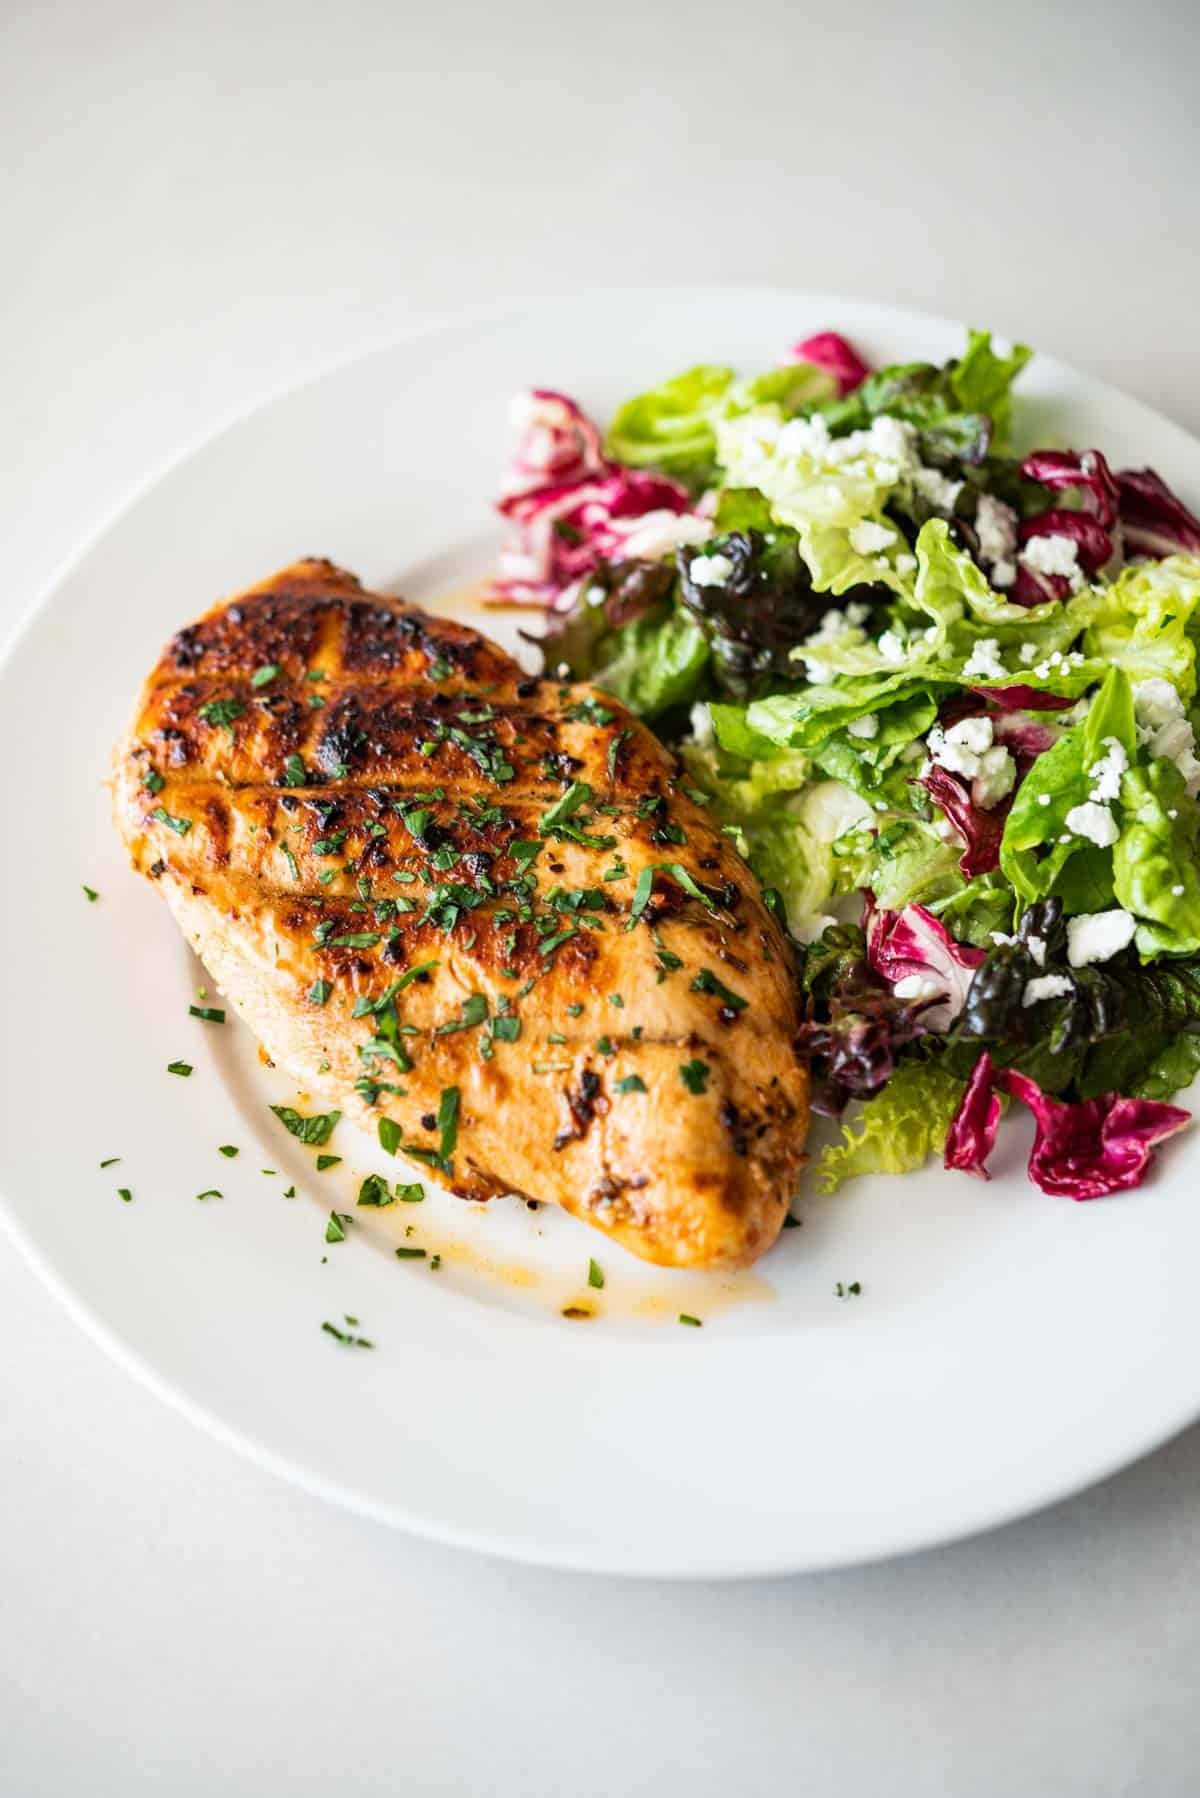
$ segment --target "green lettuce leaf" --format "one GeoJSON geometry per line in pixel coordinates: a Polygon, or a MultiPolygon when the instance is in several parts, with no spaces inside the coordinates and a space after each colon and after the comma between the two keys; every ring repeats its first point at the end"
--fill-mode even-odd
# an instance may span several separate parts
{"type": "Polygon", "coordinates": [[[900,418],[918,428],[934,447],[975,460],[989,447],[996,452],[1006,448],[1011,411],[1010,386],[1033,353],[1025,346],[1017,344],[1007,356],[998,356],[992,346],[990,333],[971,330],[963,355],[941,367],[927,363],[895,364],[874,372],[853,394],[820,408],[832,431],[839,433],[862,429],[883,412],[900,418]]]}
{"type": "Polygon", "coordinates": [[[716,449],[713,421],[715,408],[734,384],[734,371],[727,366],[698,365],[621,404],[607,432],[606,453],[630,467],[654,468],[696,486],[704,485],[712,471],[716,449]]]}
{"type": "Polygon", "coordinates": [[[717,419],[766,405],[778,409],[785,418],[802,407],[825,400],[835,391],[835,383],[824,371],[799,361],[738,382],[731,367],[699,364],[622,403],[608,430],[606,449],[609,455],[627,466],[657,469],[696,490],[710,484],[715,471],[717,419]]]}
{"type": "Polygon", "coordinates": [[[963,1092],[964,1081],[931,1062],[903,1062],[880,1094],[864,1104],[843,1128],[842,1141],[826,1147],[817,1160],[816,1178],[819,1189],[830,1194],[848,1179],[874,1173],[906,1173],[920,1168],[932,1154],[939,1154],[963,1092]]]}
{"type": "Polygon", "coordinates": [[[1193,636],[1200,604],[1200,557],[1177,553],[1158,562],[1135,563],[1091,600],[1092,617],[1083,638],[1084,653],[1098,662],[1123,667],[1134,683],[1158,676],[1172,681],[1187,704],[1196,692],[1195,647],[1193,636]]]}
{"type": "Polygon", "coordinates": [[[1164,1045],[1150,1063],[1131,1084],[1112,1089],[1126,1091],[1132,1096],[1150,1099],[1167,1100],[1190,1085],[1200,1071],[1200,1033],[1190,1032],[1178,1036],[1164,1045]]]}
{"type": "Polygon", "coordinates": [[[883,826],[877,831],[863,827],[849,831],[834,842],[835,886],[840,893],[868,888],[883,909],[899,909],[915,903],[931,906],[958,893],[964,885],[958,866],[961,847],[947,842],[929,825],[913,817],[900,817],[888,822],[878,818],[873,821],[883,826]]]}
{"type": "Polygon", "coordinates": [[[1121,798],[1125,810],[1124,827],[1113,852],[1114,886],[1117,901],[1140,920],[1135,938],[1141,956],[1195,954],[1200,948],[1200,805],[1187,795],[1184,778],[1172,762],[1158,757],[1147,767],[1132,767],[1123,778],[1121,798]]]}
{"type": "MultiPolygon", "coordinates": [[[[1112,867],[1112,850],[1097,850],[1085,840],[1066,832],[1067,813],[1087,801],[1094,782],[1089,770],[1103,757],[1105,740],[1115,737],[1132,763],[1136,750],[1132,690],[1123,669],[1112,668],[1082,722],[1071,729],[1054,746],[1039,757],[1018,791],[1006,823],[1000,853],[1001,870],[1027,903],[1061,890],[1059,883],[1070,860],[1086,851],[1087,891],[1092,895],[1105,870],[1112,867]]],[[[1070,909],[1103,909],[1102,905],[1080,902],[1076,893],[1070,909]]]]}
{"type": "Polygon", "coordinates": [[[600,639],[590,677],[640,716],[652,719],[673,707],[689,703],[698,697],[703,687],[709,652],[705,634],[674,608],[665,615],[649,614],[600,639]]]}

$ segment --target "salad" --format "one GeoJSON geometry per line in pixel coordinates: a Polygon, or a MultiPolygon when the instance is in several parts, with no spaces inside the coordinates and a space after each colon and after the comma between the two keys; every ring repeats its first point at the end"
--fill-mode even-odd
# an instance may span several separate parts
{"type": "Polygon", "coordinates": [[[1171,1100],[1200,1070],[1200,793],[1196,656],[1200,635],[1200,523],[1152,469],[1113,470],[1099,448],[1014,450],[1012,388],[1031,352],[972,330],[955,360],[872,368],[832,331],[799,342],[782,365],[748,378],[721,364],[693,367],[622,403],[605,433],[565,394],[533,389],[516,401],[514,454],[497,504],[510,530],[492,596],[544,612],[546,661],[615,693],[677,750],[689,791],[711,806],[795,939],[815,1108],[844,1125],[816,1161],[822,1190],[866,1172],[913,1170],[938,1154],[948,1167],[986,1176],[1003,1108],[1015,1099],[1037,1123],[1028,1174],[1044,1191],[1085,1200],[1139,1184],[1158,1145],[1190,1120],[1171,1100]]]}

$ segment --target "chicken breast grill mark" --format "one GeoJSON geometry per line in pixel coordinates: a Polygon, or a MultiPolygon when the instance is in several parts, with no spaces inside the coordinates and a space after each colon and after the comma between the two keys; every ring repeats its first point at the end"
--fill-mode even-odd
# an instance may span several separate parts
{"type": "Polygon", "coordinates": [[[790,948],[748,869],[680,780],[674,759],[618,701],[593,687],[531,677],[480,632],[373,594],[327,561],[299,562],[178,632],[146,684],[132,729],[116,750],[115,816],[136,869],[154,880],[220,988],[280,1066],[373,1131],[382,1116],[401,1127],[401,1149],[436,1167],[456,1193],[475,1199],[513,1193],[556,1203],[651,1262],[705,1270],[747,1265],[774,1242],[796,1184],[808,1121],[808,1079],[793,1050],[798,1021],[790,948]]]}

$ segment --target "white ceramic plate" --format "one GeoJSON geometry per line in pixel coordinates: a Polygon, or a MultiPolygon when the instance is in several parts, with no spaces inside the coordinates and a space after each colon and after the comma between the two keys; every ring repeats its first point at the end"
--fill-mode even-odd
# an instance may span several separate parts
{"type": "MultiPolygon", "coordinates": [[[[1078,1489],[1155,1445],[1200,1413],[1200,1321],[1193,1285],[1200,1252],[1197,1143],[1176,1145],[1143,1191],[1085,1206],[1047,1198],[1025,1181],[1021,1125],[1006,1128],[1001,1171],[989,1186],[935,1170],[900,1181],[855,1182],[834,1200],[806,1200],[803,1221],[750,1277],[711,1280],[652,1271],[553,1211],[466,1206],[442,1194],[353,1223],[343,1244],[324,1243],[329,1210],[352,1210],[355,1177],[382,1164],[378,1148],[343,1124],[333,1144],[345,1163],[322,1175],[266,1108],[296,1098],[294,1084],[261,1066],[247,1032],[194,1021],[186,1010],[204,980],[155,892],[128,872],[108,815],[107,755],[166,636],[213,601],[307,552],[328,555],[379,586],[432,602],[486,570],[497,538],[487,503],[504,458],[509,394],[529,382],[565,388],[603,415],[625,393],[698,359],[761,367],[799,337],[825,325],[845,330],[874,359],[948,356],[962,341],[957,326],[812,294],[728,288],[607,294],[476,319],[353,360],[254,412],[172,468],[75,563],[14,646],[0,682],[0,763],[6,768],[4,1216],[75,1315],[132,1370],[202,1424],[280,1473],[356,1509],[441,1539],[541,1563],[625,1573],[713,1576],[829,1567],[927,1545],[1009,1519],[1078,1489]],[[342,1347],[319,1327],[352,1315],[375,1350],[342,1347]],[[405,1228],[443,1264],[394,1257],[405,1228]],[[608,1273],[603,1294],[585,1284],[592,1252],[608,1273]],[[594,1303],[591,1322],[563,1321],[570,1300],[594,1303]],[[834,1285],[855,1279],[863,1296],[839,1302],[834,1285]],[[175,1058],[195,1065],[189,1080],[165,1072],[175,1058]],[[681,1310],[702,1316],[704,1329],[679,1328],[681,1310]]],[[[1022,432],[1156,465],[1193,500],[1200,496],[1200,446],[1142,406],[1042,358],[1022,381],[1022,432]]]]}

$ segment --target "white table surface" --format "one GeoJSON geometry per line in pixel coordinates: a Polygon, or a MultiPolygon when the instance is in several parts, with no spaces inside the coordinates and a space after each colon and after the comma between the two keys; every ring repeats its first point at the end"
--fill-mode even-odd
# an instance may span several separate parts
{"type": "MultiPolygon", "coordinates": [[[[1048,7],[736,5],[364,4],[41,3],[0,7],[0,531],[5,567],[0,632],[6,632],[66,558],[161,461],[267,391],[463,302],[634,280],[763,279],[872,296],[996,325],[1120,384],[1200,431],[1195,73],[1200,30],[1190,5],[1048,7]]],[[[390,1534],[291,1490],[201,1435],[105,1361],[0,1239],[0,1793],[12,1798],[273,1798],[273,1794],[751,1794],[988,1798],[1194,1794],[1199,1787],[1200,1430],[1068,1505],[988,1537],[894,1564],[808,1579],[719,1586],[613,1583],[511,1568],[390,1534]]],[[[28,1020],[5,1018],[6,1054],[24,1052],[28,1020]]],[[[46,1162],[45,1203],[71,1203],[46,1162]]]]}

